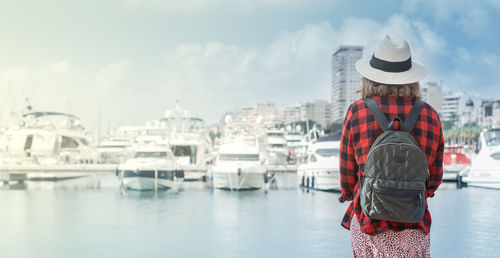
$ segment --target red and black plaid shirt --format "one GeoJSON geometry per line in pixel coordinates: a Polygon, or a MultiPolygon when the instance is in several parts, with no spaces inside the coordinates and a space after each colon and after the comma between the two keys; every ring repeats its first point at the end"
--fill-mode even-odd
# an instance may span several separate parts
{"type": "MultiPolygon", "coordinates": [[[[341,223],[343,227],[349,229],[354,213],[360,223],[361,232],[373,235],[382,233],[389,230],[400,231],[406,229],[423,229],[427,235],[430,231],[431,218],[426,201],[426,209],[424,219],[417,223],[400,223],[369,218],[361,210],[358,179],[364,176],[364,167],[368,152],[374,141],[383,132],[363,100],[359,100],[350,105],[345,118],[340,145],[340,177],[342,194],[340,201],[352,201],[341,223]]],[[[444,143],[440,119],[434,109],[427,102],[421,112],[419,117],[414,126],[411,133],[427,157],[430,176],[426,191],[427,196],[432,196],[441,183],[443,170],[442,166],[444,143]]],[[[397,115],[404,121],[409,113],[415,100],[411,98],[402,98],[393,96],[387,97],[376,97],[374,99],[390,121],[397,115]]],[[[399,130],[399,124],[395,122],[395,128],[399,130]]]]}

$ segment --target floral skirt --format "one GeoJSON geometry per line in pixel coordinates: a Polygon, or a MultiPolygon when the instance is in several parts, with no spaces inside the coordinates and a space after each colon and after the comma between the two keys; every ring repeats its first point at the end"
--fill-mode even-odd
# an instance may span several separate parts
{"type": "Polygon", "coordinates": [[[389,231],[376,235],[371,235],[360,232],[360,226],[355,216],[351,221],[350,227],[351,241],[354,257],[430,257],[430,235],[426,235],[424,231],[420,229],[406,229],[402,231],[389,231]]]}

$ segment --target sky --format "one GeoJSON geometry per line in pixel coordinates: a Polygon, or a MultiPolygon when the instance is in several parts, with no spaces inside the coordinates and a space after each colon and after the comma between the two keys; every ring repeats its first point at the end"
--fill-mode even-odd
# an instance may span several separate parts
{"type": "Polygon", "coordinates": [[[28,103],[37,111],[69,112],[81,118],[83,123],[90,131],[105,130],[121,125],[142,125],[148,120],[161,118],[166,110],[172,109],[177,101],[195,116],[205,119],[209,124],[218,122],[226,111],[268,102],[284,105],[322,99],[330,101],[330,68],[331,54],[341,45],[358,45],[364,47],[364,55],[370,55],[385,34],[400,35],[409,42],[413,58],[427,66],[428,74],[422,82],[441,82],[445,91],[462,91],[492,99],[500,99],[500,35],[497,28],[500,24],[500,0],[460,0],[442,0],[438,1],[408,0],[351,1],[333,0],[93,0],[80,1],[52,0],[45,1],[0,0],[0,126],[6,126],[11,117],[23,111],[28,103]]]}

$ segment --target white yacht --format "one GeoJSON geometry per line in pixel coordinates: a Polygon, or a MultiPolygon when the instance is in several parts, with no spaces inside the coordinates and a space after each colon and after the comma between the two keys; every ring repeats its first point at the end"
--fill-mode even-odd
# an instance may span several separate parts
{"type": "Polygon", "coordinates": [[[173,153],[177,165],[185,171],[185,180],[200,180],[206,177],[208,166],[214,162],[215,155],[211,138],[210,138],[208,129],[205,123],[202,119],[191,116],[190,112],[177,105],[174,110],[169,110],[165,112],[165,117],[159,121],[159,127],[165,132],[164,136],[173,153]]]}
{"type": "Polygon", "coordinates": [[[133,142],[131,139],[114,137],[110,137],[101,141],[98,147],[99,159],[99,163],[108,164],[119,164],[123,163],[131,157],[132,153],[131,147],[132,149],[133,142]]]}
{"type": "Polygon", "coordinates": [[[267,165],[278,166],[283,166],[288,164],[289,158],[289,152],[287,146],[287,142],[285,138],[284,132],[275,128],[266,130],[267,142],[268,154],[267,165]]]}
{"type": "Polygon", "coordinates": [[[17,123],[5,131],[1,148],[2,152],[2,160],[4,165],[19,164],[37,164],[44,165],[67,164],[94,164],[97,160],[97,153],[95,149],[89,145],[84,127],[80,124],[80,119],[74,115],[54,112],[33,112],[23,114],[21,118],[17,123]]]}
{"type": "Polygon", "coordinates": [[[288,151],[290,155],[288,164],[297,164],[302,161],[304,157],[303,157],[307,147],[307,143],[306,143],[304,134],[302,133],[302,129],[299,124],[294,130],[291,126],[287,127],[287,133],[285,134],[285,138],[287,143],[288,151]]]}
{"type": "Polygon", "coordinates": [[[101,140],[97,148],[99,155],[99,163],[104,164],[119,164],[123,163],[127,160],[132,157],[132,149],[133,145],[137,143],[139,139],[142,143],[149,142],[140,137],[148,137],[143,135],[146,130],[145,126],[120,126],[115,130],[111,132],[105,137],[101,140]]]}
{"type": "Polygon", "coordinates": [[[115,168],[97,165],[98,155],[96,148],[89,144],[90,137],[81,123],[79,118],[70,114],[54,112],[30,112],[22,115],[16,120],[11,121],[11,125],[4,133],[0,148],[2,152],[2,162],[0,166],[0,170],[5,172],[4,176],[8,178],[8,175],[17,175],[30,180],[60,180],[88,176],[91,171],[111,171],[115,168]]]}
{"type": "Polygon", "coordinates": [[[305,160],[303,164],[299,165],[297,172],[298,183],[300,187],[329,191],[340,191],[339,162],[339,154],[340,142],[332,140],[328,137],[323,137],[310,144],[307,151],[305,160]]]}
{"type": "Polygon", "coordinates": [[[233,142],[222,144],[219,148],[217,158],[215,164],[211,170],[213,174],[213,183],[215,188],[234,190],[255,189],[259,189],[263,187],[267,178],[266,169],[264,165],[265,161],[260,154],[259,147],[255,144],[250,144],[245,141],[231,141],[233,142]]]}
{"type": "Polygon", "coordinates": [[[136,146],[134,149],[134,157],[119,166],[118,171],[122,185],[127,189],[140,190],[157,190],[173,188],[178,186],[184,180],[184,171],[177,169],[177,168],[173,154],[168,146],[158,145],[153,144],[151,145],[146,145],[136,146]]]}
{"type": "Polygon", "coordinates": [[[500,128],[494,128],[496,129],[485,130],[479,135],[475,152],[477,153],[471,158],[471,164],[470,168],[462,172],[459,181],[467,184],[467,186],[474,186],[479,187],[500,189],[500,128]]]}

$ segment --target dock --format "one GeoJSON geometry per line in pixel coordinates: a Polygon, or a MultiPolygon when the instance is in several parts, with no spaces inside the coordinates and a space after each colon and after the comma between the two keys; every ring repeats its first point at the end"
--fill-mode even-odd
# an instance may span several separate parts
{"type": "Polygon", "coordinates": [[[298,165],[277,165],[279,166],[273,165],[268,165],[267,168],[268,173],[272,174],[275,173],[293,173],[297,172],[297,169],[298,165]]]}
{"type": "Polygon", "coordinates": [[[6,184],[12,181],[22,182],[26,180],[50,180],[54,181],[58,180],[82,177],[97,173],[116,173],[118,165],[114,164],[78,164],[56,165],[18,164],[20,165],[0,165],[0,181],[2,181],[6,184]]]}

